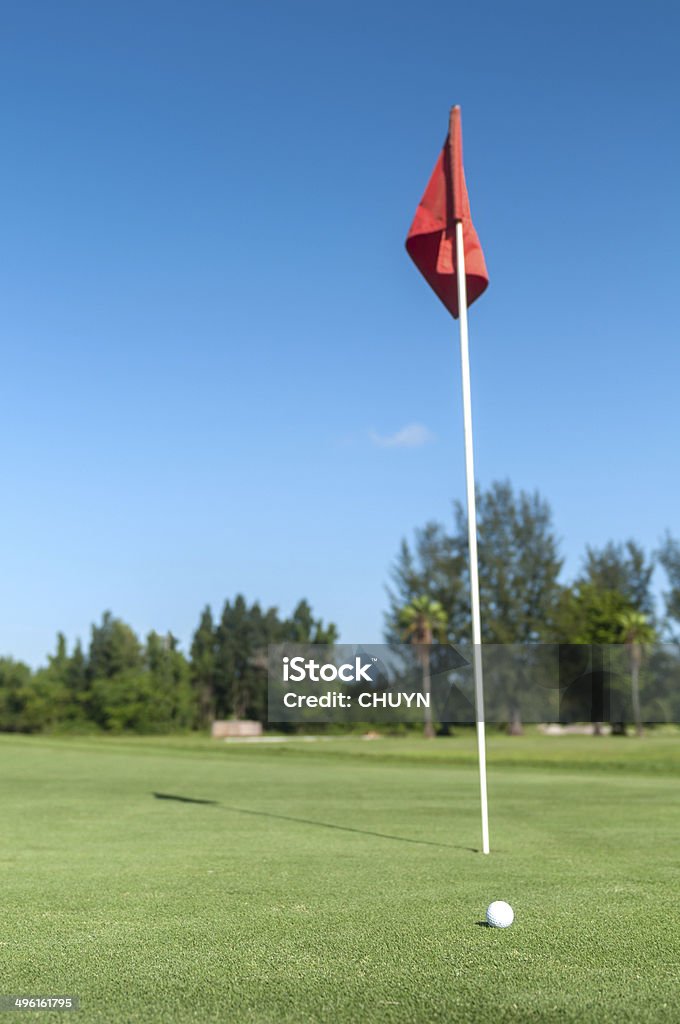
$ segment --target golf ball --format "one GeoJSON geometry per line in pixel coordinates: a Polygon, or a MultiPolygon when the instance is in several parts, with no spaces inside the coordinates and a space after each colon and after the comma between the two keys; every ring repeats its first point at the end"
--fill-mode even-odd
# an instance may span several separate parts
{"type": "Polygon", "coordinates": [[[512,907],[507,903],[503,901],[494,901],[489,906],[486,912],[486,919],[489,926],[499,928],[507,928],[513,923],[514,917],[514,913],[512,907]]]}

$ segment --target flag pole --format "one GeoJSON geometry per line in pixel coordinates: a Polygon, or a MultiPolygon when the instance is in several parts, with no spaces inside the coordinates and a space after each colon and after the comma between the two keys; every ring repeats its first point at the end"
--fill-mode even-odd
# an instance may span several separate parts
{"type": "Polygon", "coordinates": [[[468,536],[470,567],[470,590],[472,625],[473,663],[475,691],[476,721],[481,806],[482,840],[482,851],[485,855],[490,853],[489,840],[485,734],[480,604],[477,543],[476,502],[473,448],[471,397],[465,258],[462,220],[458,219],[455,223],[457,284],[460,333],[460,345],[464,424],[468,536]]]}

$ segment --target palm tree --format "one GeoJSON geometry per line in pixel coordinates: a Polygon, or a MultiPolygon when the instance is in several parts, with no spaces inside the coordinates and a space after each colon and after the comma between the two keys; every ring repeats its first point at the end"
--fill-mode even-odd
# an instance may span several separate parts
{"type": "Polygon", "coordinates": [[[643,736],[643,728],[641,714],[639,686],[639,677],[644,645],[654,642],[656,638],[656,631],[643,613],[633,610],[620,612],[619,623],[624,642],[628,648],[629,652],[631,671],[631,691],[634,722],[637,736],[643,736]]]}
{"type": "Polygon", "coordinates": [[[431,692],[430,657],[430,648],[435,638],[440,642],[445,643],[447,638],[447,616],[441,603],[425,595],[415,598],[398,612],[398,623],[403,638],[415,646],[418,659],[421,665],[423,681],[423,694],[427,698],[424,710],[424,736],[432,739],[435,735],[430,704],[431,692]]]}

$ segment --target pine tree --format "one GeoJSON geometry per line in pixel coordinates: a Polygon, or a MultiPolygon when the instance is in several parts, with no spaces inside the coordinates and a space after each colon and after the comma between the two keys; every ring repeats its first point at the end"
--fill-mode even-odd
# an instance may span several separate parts
{"type": "Polygon", "coordinates": [[[206,725],[216,717],[216,662],[217,646],[216,633],[211,609],[209,605],[203,609],[199,624],[193,636],[190,651],[190,676],[197,707],[197,724],[206,725]]]}

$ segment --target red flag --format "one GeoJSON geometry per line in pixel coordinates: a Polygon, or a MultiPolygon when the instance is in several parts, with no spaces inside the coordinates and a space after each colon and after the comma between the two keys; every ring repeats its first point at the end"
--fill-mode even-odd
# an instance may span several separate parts
{"type": "Polygon", "coordinates": [[[407,251],[422,274],[454,318],[459,316],[457,287],[455,221],[462,221],[468,307],[487,289],[489,279],[482,249],[476,232],[472,223],[463,167],[460,107],[451,109],[449,134],[418,207],[406,241],[407,251]]]}

